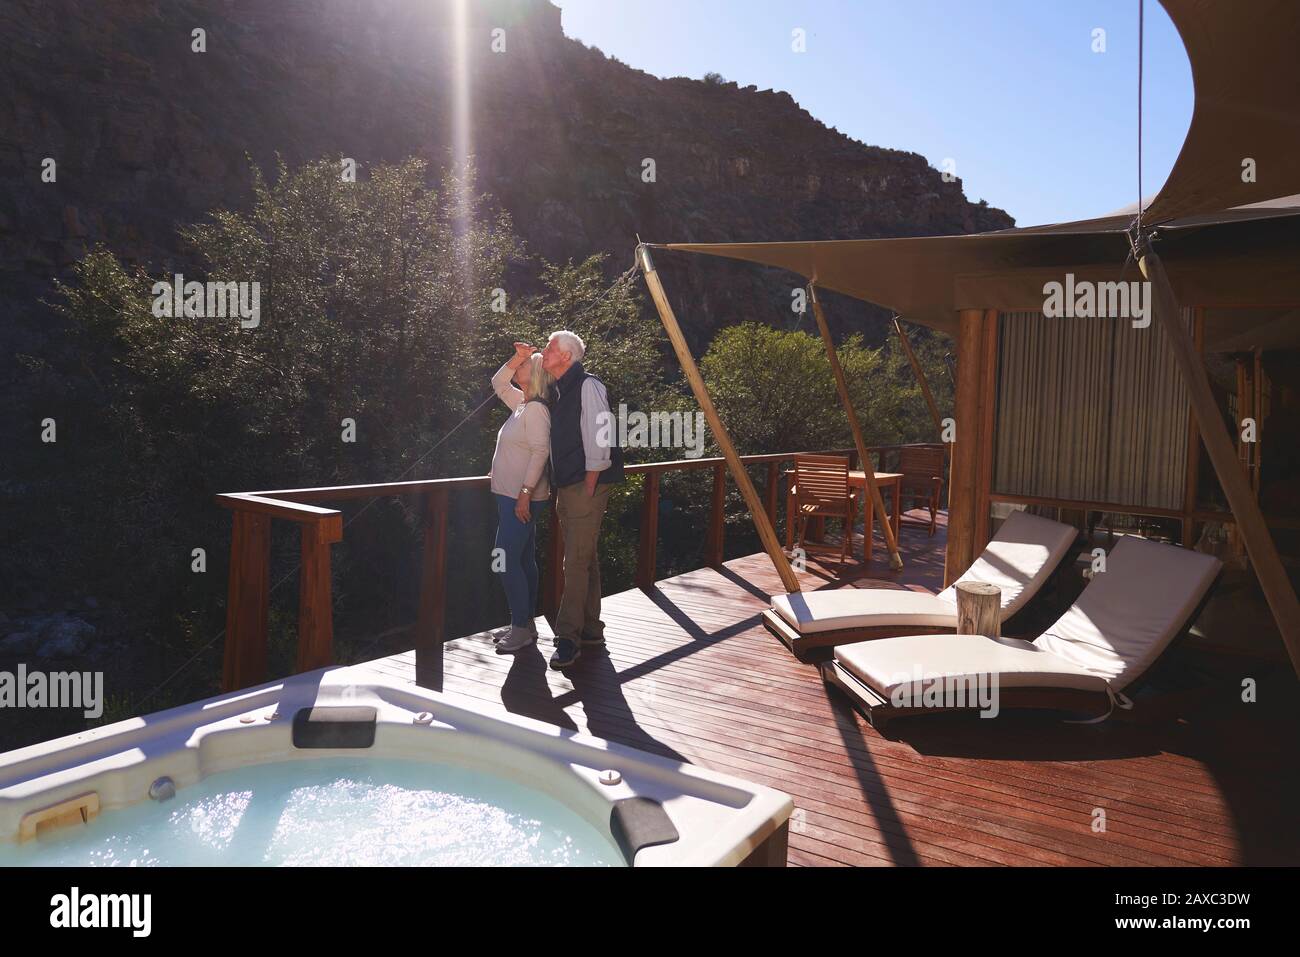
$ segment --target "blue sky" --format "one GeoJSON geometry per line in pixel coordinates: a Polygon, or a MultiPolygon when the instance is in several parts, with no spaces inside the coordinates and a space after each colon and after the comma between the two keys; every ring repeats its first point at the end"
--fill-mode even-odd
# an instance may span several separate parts
{"type": "MultiPolygon", "coordinates": [[[[1021,226],[1103,215],[1137,199],[1137,0],[671,0],[554,0],[562,8],[565,33],[654,75],[701,77],[712,70],[743,85],[786,90],[816,118],[865,143],[918,152],[937,167],[951,157],[969,198],[1007,209],[1021,226]],[[791,52],[793,29],[806,30],[807,52],[791,52]],[[1092,52],[1094,28],[1105,29],[1106,53],[1092,52]]],[[[1172,24],[1156,0],[1146,0],[1143,193],[1153,196],[1172,168],[1192,115],[1192,82],[1188,61],[1172,24]]]]}

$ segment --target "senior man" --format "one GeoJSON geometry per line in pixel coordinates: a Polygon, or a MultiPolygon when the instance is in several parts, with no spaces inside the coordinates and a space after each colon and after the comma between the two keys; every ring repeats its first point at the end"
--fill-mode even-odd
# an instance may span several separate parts
{"type": "Polygon", "coordinates": [[[604,382],[584,370],[585,343],[578,335],[568,330],[551,333],[543,353],[543,368],[556,379],[551,396],[551,465],[564,543],[563,567],[564,585],[556,623],[556,645],[549,667],[559,670],[575,663],[584,648],[604,646],[604,624],[600,618],[601,586],[598,550],[600,527],[613,484],[623,479],[622,455],[610,417],[611,401],[604,382]]]}

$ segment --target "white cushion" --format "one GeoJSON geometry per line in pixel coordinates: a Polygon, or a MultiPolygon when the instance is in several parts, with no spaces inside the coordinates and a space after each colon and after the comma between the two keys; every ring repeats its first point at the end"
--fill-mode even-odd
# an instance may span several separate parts
{"type": "Polygon", "coordinates": [[[1067,612],[1035,642],[956,635],[920,635],[861,642],[837,648],[835,658],[849,672],[889,700],[896,689],[905,688],[917,696],[935,678],[970,680],[996,673],[1000,687],[1076,688],[1085,690],[1124,689],[1159,657],[1190,618],[1222,567],[1213,556],[1133,537],[1125,537],[1108,554],[1106,571],[1097,575],[1067,612]]]}
{"type": "MultiPolygon", "coordinates": [[[[1009,515],[982,553],[957,581],[993,584],[999,587],[1003,621],[1019,611],[1038,591],[1058,566],[1077,537],[1075,527],[1020,511],[1015,511],[1009,515]]],[[[939,597],[956,604],[955,584],[939,593],[939,597]]]]}
{"type": "Polygon", "coordinates": [[[955,628],[957,623],[956,607],[953,602],[928,593],[891,588],[843,588],[774,596],[772,606],[774,611],[801,633],[810,634],[829,630],[878,627],[928,627],[955,628]]]}
{"type": "Polygon", "coordinates": [[[1142,674],[1160,656],[1177,633],[1184,627],[1217,576],[1222,564],[1212,556],[1127,535],[1112,548],[1106,559],[1106,570],[1096,575],[1071,608],[1034,643],[1040,648],[1107,678],[1118,691],[1142,674]]]}
{"type": "MultiPolygon", "coordinates": [[[[887,588],[865,589],[844,588],[775,596],[772,610],[802,634],[844,629],[884,627],[931,627],[956,628],[956,598],[953,586],[936,595],[887,588]]],[[[958,581],[981,581],[999,586],[1004,621],[1034,596],[1062,560],[1077,534],[1072,526],[1017,511],[1007,518],[982,554],[958,581]]]]}
{"type": "Polygon", "coordinates": [[[969,682],[988,681],[995,674],[999,688],[1027,687],[1068,688],[1105,692],[1105,680],[1088,670],[1029,642],[1006,638],[994,639],[978,635],[920,635],[861,642],[836,648],[835,658],[845,669],[888,700],[894,700],[896,692],[906,690],[913,696],[920,696],[925,687],[940,679],[969,682]]]}

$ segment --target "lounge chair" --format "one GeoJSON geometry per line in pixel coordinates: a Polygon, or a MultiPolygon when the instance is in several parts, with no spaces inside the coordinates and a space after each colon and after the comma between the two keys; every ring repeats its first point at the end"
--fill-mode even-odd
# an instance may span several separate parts
{"type": "Polygon", "coordinates": [[[1127,536],[1112,548],[1105,571],[1095,575],[1076,602],[1035,641],[967,635],[912,635],[839,647],[832,660],[822,664],[823,679],[844,691],[875,726],[889,718],[911,714],[975,708],[969,689],[997,687],[997,710],[1030,707],[1082,713],[1101,721],[1115,707],[1131,707],[1122,694],[1147,672],[1177,636],[1190,629],[1223,565],[1211,555],[1127,536]],[[936,692],[941,688],[967,690],[968,701],[955,703],[936,692]]]}
{"type": "MultiPolygon", "coordinates": [[[[901,635],[954,632],[957,626],[955,584],[936,595],[897,589],[840,588],[775,596],[771,609],[763,613],[764,623],[803,661],[816,650],[853,642],[901,635]]],[[[979,581],[998,585],[1001,592],[1002,620],[1004,624],[1028,604],[1066,556],[1077,536],[1074,527],[1020,511],[1012,512],[959,582],[979,581]]]]}

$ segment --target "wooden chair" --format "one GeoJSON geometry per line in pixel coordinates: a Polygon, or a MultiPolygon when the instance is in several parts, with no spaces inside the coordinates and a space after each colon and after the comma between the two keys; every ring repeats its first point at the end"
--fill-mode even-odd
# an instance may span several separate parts
{"type": "Polygon", "coordinates": [[[849,462],[847,456],[801,455],[796,457],[794,474],[795,488],[794,501],[798,543],[803,547],[808,518],[840,518],[845,526],[841,537],[840,560],[842,564],[852,553],[852,539],[856,513],[856,496],[849,484],[849,462]]]}
{"type": "Polygon", "coordinates": [[[900,507],[906,509],[908,499],[913,507],[918,500],[927,506],[930,514],[928,532],[931,537],[936,531],[941,489],[943,480],[944,452],[942,448],[920,447],[903,447],[900,451],[898,471],[902,474],[900,493],[900,507]]]}

